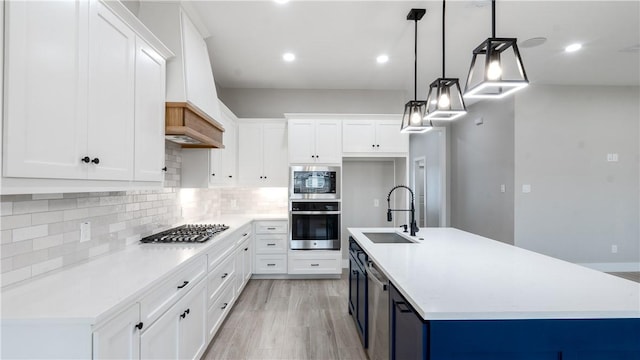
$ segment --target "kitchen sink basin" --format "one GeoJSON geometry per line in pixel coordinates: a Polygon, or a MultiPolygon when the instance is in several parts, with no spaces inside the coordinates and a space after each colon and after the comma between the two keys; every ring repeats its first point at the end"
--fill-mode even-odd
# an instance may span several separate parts
{"type": "Polygon", "coordinates": [[[416,243],[410,240],[405,237],[394,232],[366,232],[368,233],[363,233],[368,239],[374,243],[416,243]]]}

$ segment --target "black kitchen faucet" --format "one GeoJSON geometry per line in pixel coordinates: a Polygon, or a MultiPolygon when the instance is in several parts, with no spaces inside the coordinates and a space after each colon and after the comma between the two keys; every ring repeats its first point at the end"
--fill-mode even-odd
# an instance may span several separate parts
{"type": "MultiPolygon", "coordinates": [[[[388,195],[387,200],[388,205],[387,216],[387,221],[392,222],[392,211],[411,211],[410,222],[410,226],[411,230],[410,235],[415,236],[417,231],[420,231],[415,220],[414,194],[412,190],[408,186],[402,185],[397,185],[391,189],[388,195]],[[390,204],[390,197],[393,192],[399,188],[405,188],[410,192],[411,196],[411,204],[410,209],[391,209],[390,204]]],[[[404,225],[405,231],[406,233],[406,225],[404,225]]]]}

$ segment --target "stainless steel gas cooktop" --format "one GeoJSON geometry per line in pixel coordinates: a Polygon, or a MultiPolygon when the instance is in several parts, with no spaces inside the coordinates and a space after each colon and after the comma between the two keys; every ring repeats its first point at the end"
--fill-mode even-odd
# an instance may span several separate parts
{"type": "Polygon", "coordinates": [[[229,228],[227,225],[221,224],[199,224],[197,225],[184,225],[161,232],[141,239],[141,242],[146,243],[201,243],[209,240],[229,228]]]}

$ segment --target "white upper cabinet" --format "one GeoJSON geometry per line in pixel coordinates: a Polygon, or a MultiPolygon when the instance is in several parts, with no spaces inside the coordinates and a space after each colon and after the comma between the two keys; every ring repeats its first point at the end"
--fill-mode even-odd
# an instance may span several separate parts
{"type": "Polygon", "coordinates": [[[343,131],[342,148],[344,156],[387,156],[391,154],[406,154],[409,150],[409,135],[400,133],[401,120],[391,119],[378,119],[374,120],[358,119],[350,119],[343,122],[343,131]]]}
{"type": "Polygon", "coordinates": [[[146,42],[138,37],[136,45],[136,84],[146,84],[135,88],[135,100],[135,180],[142,181],[162,181],[163,177],[164,159],[165,110],[164,101],[165,77],[166,71],[165,60],[146,42]]]}
{"type": "Polygon", "coordinates": [[[287,137],[286,124],[283,120],[238,120],[238,180],[241,185],[254,186],[277,186],[282,187],[288,185],[287,137]]]}
{"type": "Polygon", "coordinates": [[[87,165],[80,161],[80,157],[87,155],[87,60],[88,34],[87,30],[89,5],[86,1],[50,2],[8,1],[5,5],[5,104],[3,176],[17,177],[64,178],[85,178],[87,165]]]}
{"type": "Polygon", "coordinates": [[[161,182],[164,157],[164,106],[165,58],[172,55],[120,2],[85,1],[11,1],[5,3],[5,97],[3,171],[4,185],[1,193],[26,193],[51,192],[73,189],[135,189],[132,180],[161,182]],[[124,181],[120,183],[90,183],[85,180],[124,181]]]}
{"type": "Polygon", "coordinates": [[[101,3],[97,2],[91,5],[89,41],[90,46],[89,57],[89,109],[87,138],[88,142],[87,153],[92,159],[88,171],[88,179],[131,180],[133,176],[134,153],[134,100],[136,35],[127,25],[101,3]]]}
{"type": "Polygon", "coordinates": [[[341,163],[342,157],[341,144],[342,146],[342,132],[340,120],[325,120],[291,119],[288,124],[289,126],[289,163],[312,163],[335,164],[341,163]]]}

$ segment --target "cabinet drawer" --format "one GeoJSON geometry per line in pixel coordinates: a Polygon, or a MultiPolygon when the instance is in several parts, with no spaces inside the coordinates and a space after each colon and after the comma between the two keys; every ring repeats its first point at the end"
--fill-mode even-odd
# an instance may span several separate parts
{"type": "Polygon", "coordinates": [[[230,310],[232,304],[235,299],[234,285],[230,283],[224,287],[219,297],[215,299],[209,308],[207,314],[208,334],[208,338],[211,339],[224,319],[226,315],[230,310]]]}
{"type": "Polygon", "coordinates": [[[235,268],[236,264],[235,257],[231,256],[221,264],[208,274],[208,282],[207,280],[209,305],[211,305],[212,301],[219,296],[220,292],[224,286],[228,283],[233,282],[233,278],[235,277],[235,268]]]}
{"type": "Polygon", "coordinates": [[[288,274],[340,274],[342,270],[341,267],[341,263],[340,259],[298,259],[294,258],[289,260],[288,269],[288,274]]]}
{"type": "Polygon", "coordinates": [[[256,234],[276,234],[274,233],[282,234],[286,234],[288,231],[287,221],[259,221],[255,223],[255,230],[256,234]]]}
{"type": "Polygon", "coordinates": [[[238,236],[236,236],[236,245],[240,245],[244,241],[252,236],[252,224],[248,224],[244,226],[238,231],[238,236]]]}
{"type": "Polygon", "coordinates": [[[255,250],[257,254],[285,254],[288,248],[287,245],[287,236],[284,234],[275,234],[273,235],[256,235],[255,242],[256,246],[255,250]]]}
{"type": "Polygon", "coordinates": [[[259,274],[287,273],[287,255],[255,255],[255,269],[254,273],[259,274]]]}
{"type": "Polygon", "coordinates": [[[208,272],[210,272],[216,268],[223,261],[232,254],[235,247],[237,239],[244,233],[233,232],[235,233],[230,234],[223,238],[217,240],[211,247],[207,252],[208,266],[208,272]]]}
{"type": "Polygon", "coordinates": [[[200,256],[193,262],[169,277],[168,279],[157,286],[144,295],[140,302],[141,319],[144,323],[151,324],[180,298],[185,294],[201,279],[206,275],[206,257],[200,256]]]}

